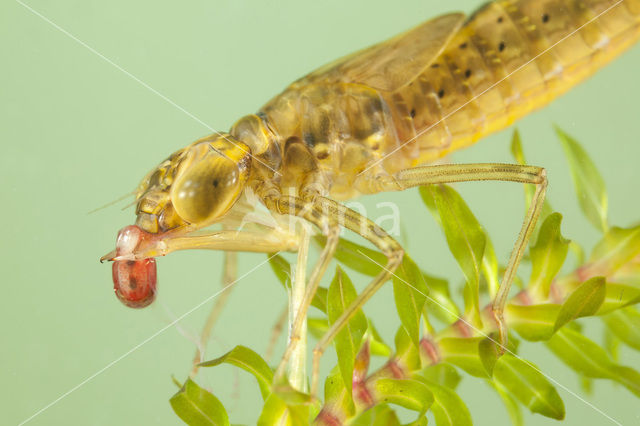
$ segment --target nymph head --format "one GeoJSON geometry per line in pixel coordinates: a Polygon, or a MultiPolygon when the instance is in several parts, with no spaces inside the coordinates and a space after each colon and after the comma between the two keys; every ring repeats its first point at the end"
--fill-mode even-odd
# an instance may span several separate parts
{"type": "Polygon", "coordinates": [[[250,171],[251,161],[251,153],[248,146],[226,134],[206,137],[175,153],[147,175],[136,191],[137,209],[136,226],[149,233],[160,233],[181,228],[191,230],[202,228],[220,220],[235,203],[243,192],[250,171]]]}

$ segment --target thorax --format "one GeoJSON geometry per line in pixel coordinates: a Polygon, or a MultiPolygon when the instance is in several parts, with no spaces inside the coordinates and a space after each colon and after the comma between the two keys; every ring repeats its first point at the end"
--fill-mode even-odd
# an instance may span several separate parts
{"type": "MultiPolygon", "coordinates": [[[[272,178],[283,191],[292,188],[303,190],[310,186],[319,186],[328,192],[324,195],[337,199],[348,199],[371,191],[365,182],[372,176],[394,172],[409,165],[409,159],[397,154],[384,161],[378,162],[400,144],[387,103],[377,91],[363,85],[343,83],[313,83],[303,85],[295,84],[266,104],[257,115],[244,117],[232,128],[232,134],[247,143],[258,158],[268,152],[272,178]],[[259,117],[261,124],[256,122],[259,117]]],[[[270,174],[261,163],[256,165],[261,176],[270,174]]]]}

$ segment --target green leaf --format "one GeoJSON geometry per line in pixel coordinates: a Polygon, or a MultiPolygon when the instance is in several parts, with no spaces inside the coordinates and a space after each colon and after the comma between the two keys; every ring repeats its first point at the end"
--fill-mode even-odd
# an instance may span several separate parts
{"type": "Polygon", "coordinates": [[[471,416],[465,404],[455,391],[447,387],[427,380],[418,376],[422,383],[426,385],[428,389],[432,392],[434,400],[431,410],[434,415],[437,426],[472,426],[472,421],[471,416]]]}
{"type": "Polygon", "coordinates": [[[614,363],[603,348],[577,331],[568,328],[564,328],[554,335],[554,337],[546,343],[553,353],[567,365],[579,374],[591,378],[605,378],[613,380],[621,384],[638,396],[640,396],[640,374],[636,371],[628,367],[621,366],[614,363]]]}
{"type": "MultiPolygon", "coordinates": [[[[340,238],[334,257],[342,264],[356,271],[369,276],[376,276],[383,270],[380,265],[384,265],[388,262],[386,256],[380,252],[352,242],[346,239],[340,238]]],[[[327,237],[321,236],[315,236],[314,240],[322,246],[324,246],[327,237]]]]}
{"type": "Polygon", "coordinates": [[[501,398],[509,415],[511,422],[513,426],[523,426],[524,422],[520,406],[517,400],[511,395],[507,389],[502,386],[498,381],[494,381],[492,382],[488,382],[496,391],[501,398]]]}
{"type": "Polygon", "coordinates": [[[449,290],[448,282],[444,279],[438,278],[422,272],[422,274],[427,284],[429,290],[428,297],[425,304],[423,316],[432,315],[443,323],[448,325],[453,323],[458,320],[460,313],[458,307],[452,299],[449,290]]]}
{"type": "Polygon", "coordinates": [[[520,340],[512,333],[508,333],[507,349],[505,350],[508,352],[517,354],[518,353],[518,349],[520,345],[520,340]]]}
{"type": "Polygon", "coordinates": [[[515,398],[521,403],[529,408],[531,412],[541,414],[545,416],[559,420],[563,419],[565,415],[565,408],[562,400],[556,390],[540,371],[537,367],[530,363],[515,357],[509,354],[504,354],[498,361],[494,368],[494,379],[515,398]]]}
{"type": "Polygon", "coordinates": [[[594,277],[584,282],[575,290],[569,296],[565,301],[562,306],[559,313],[553,330],[556,331],[569,322],[578,318],[593,315],[596,313],[604,301],[606,293],[606,286],[604,277],[594,277]]]}
{"type": "Polygon", "coordinates": [[[442,338],[437,343],[440,356],[443,361],[451,364],[463,370],[472,376],[484,378],[488,377],[486,370],[479,353],[479,343],[485,338],[481,337],[475,337],[473,338],[442,338]]]}
{"type": "Polygon", "coordinates": [[[552,351],[560,359],[579,374],[591,378],[610,378],[609,367],[611,363],[607,354],[601,347],[578,332],[569,328],[565,328],[554,335],[546,344],[552,351]]]}
{"type": "MultiPolygon", "coordinates": [[[[511,151],[512,155],[517,162],[522,165],[527,165],[522,146],[521,138],[518,130],[515,129],[512,136],[511,145],[511,151]]],[[[535,189],[532,185],[524,184],[525,192],[525,207],[527,211],[531,203],[534,195],[535,189]]]]}
{"type": "Polygon", "coordinates": [[[431,185],[420,188],[420,193],[424,194],[423,199],[433,198],[450,250],[461,268],[467,282],[464,293],[465,305],[465,316],[471,318],[474,325],[481,326],[479,299],[479,281],[486,241],[486,237],[484,231],[473,214],[460,195],[447,185],[431,185]]]}
{"type": "Polygon", "coordinates": [[[610,277],[610,281],[613,281],[630,285],[640,288],[640,254],[633,259],[627,263],[623,265],[610,277]]]}
{"type": "Polygon", "coordinates": [[[431,188],[422,185],[419,189],[419,193],[423,202],[428,209],[434,217],[438,224],[442,227],[441,217],[438,212],[436,205],[434,192],[429,189],[431,188]]]}
{"type": "Polygon", "coordinates": [[[395,412],[386,404],[379,404],[361,414],[352,424],[352,426],[400,426],[400,422],[395,412]]]}
{"type": "Polygon", "coordinates": [[[491,377],[493,374],[493,370],[498,359],[501,355],[500,349],[495,336],[491,336],[481,340],[478,345],[478,351],[482,365],[483,365],[488,376],[491,377]]]}
{"type": "Polygon", "coordinates": [[[324,394],[325,401],[334,401],[338,399],[345,388],[345,386],[339,367],[335,366],[332,370],[330,375],[325,379],[324,394]]]}
{"type": "Polygon", "coordinates": [[[428,380],[451,389],[455,389],[458,385],[462,378],[456,369],[451,365],[444,363],[441,363],[429,366],[421,371],[420,374],[428,380]]]}
{"type": "Polygon", "coordinates": [[[421,365],[420,354],[419,350],[413,343],[406,330],[403,326],[400,326],[396,333],[394,341],[396,349],[396,352],[394,356],[395,362],[399,364],[402,369],[409,371],[413,371],[419,369],[421,365]]]}
{"type": "Polygon", "coordinates": [[[224,363],[230,364],[245,370],[253,375],[257,380],[263,399],[267,398],[271,392],[271,385],[273,378],[273,373],[271,369],[261,356],[247,347],[239,345],[219,358],[198,364],[203,367],[212,367],[224,363]]]}
{"type": "Polygon", "coordinates": [[[638,303],[640,300],[640,290],[637,286],[622,284],[612,283],[606,282],[606,292],[604,301],[597,313],[599,316],[622,308],[626,306],[638,303]]]}
{"type": "Polygon", "coordinates": [[[176,393],[169,401],[175,413],[187,424],[191,426],[224,426],[229,425],[229,420],[225,409],[221,402],[212,394],[201,388],[194,382],[190,379],[187,379],[181,390],[176,393]]]}
{"type": "Polygon", "coordinates": [[[427,386],[419,380],[409,379],[401,379],[381,378],[374,381],[373,388],[374,400],[381,402],[394,404],[424,414],[434,402],[434,396],[427,386]]]}
{"type": "Polygon", "coordinates": [[[291,385],[285,377],[285,379],[277,383],[272,386],[272,393],[277,394],[277,397],[283,401],[289,406],[302,405],[307,405],[311,402],[311,398],[309,394],[300,391],[291,386],[291,385]]]}
{"type": "Polygon", "coordinates": [[[425,303],[428,290],[420,269],[418,267],[409,256],[405,255],[393,278],[393,287],[395,303],[398,315],[402,323],[415,346],[419,347],[420,329],[420,320],[423,307],[425,303]]]}
{"type": "Polygon", "coordinates": [[[348,413],[352,413],[354,409],[352,398],[347,392],[339,367],[337,365],[325,380],[324,393],[324,405],[321,411],[343,421],[348,413]]]}
{"type": "Polygon", "coordinates": [[[523,165],[527,164],[524,154],[520,135],[518,129],[516,128],[513,133],[510,147],[511,153],[514,158],[519,164],[523,165]]]}
{"type": "Polygon", "coordinates": [[[270,267],[276,276],[279,282],[287,289],[291,289],[291,266],[289,262],[284,259],[281,255],[275,255],[270,254],[268,259],[270,267]]]}
{"type": "MultiPolygon", "coordinates": [[[[522,146],[521,138],[518,130],[515,129],[512,137],[511,146],[511,151],[512,155],[517,162],[522,165],[527,165],[522,146]]],[[[525,198],[525,208],[528,210],[532,202],[535,191],[535,187],[530,184],[524,184],[525,198]]],[[[552,208],[546,199],[545,199],[540,216],[540,220],[544,220],[547,216],[553,212],[552,208]]]]}
{"type": "MultiPolygon", "coordinates": [[[[349,395],[351,395],[351,387],[354,361],[365,333],[368,327],[367,319],[362,311],[358,310],[341,331],[335,337],[334,342],[338,359],[338,364],[349,395]]],[[[346,308],[356,299],[357,295],[355,288],[349,278],[340,267],[336,267],[336,273],[328,291],[328,313],[329,323],[332,325],[338,320],[346,308]]]]}
{"type": "Polygon", "coordinates": [[[311,303],[311,306],[314,306],[322,312],[326,314],[327,310],[327,306],[326,306],[328,294],[328,289],[319,285],[314,296],[311,303]]]}
{"type": "Polygon", "coordinates": [[[585,255],[584,250],[581,245],[576,242],[570,239],[569,244],[569,249],[573,255],[575,259],[575,268],[579,267],[585,263],[585,255]]]}
{"type": "Polygon", "coordinates": [[[263,408],[257,423],[258,426],[295,426],[309,424],[309,407],[304,405],[289,405],[273,392],[266,400],[263,408]]]}
{"type": "Polygon", "coordinates": [[[581,275],[587,277],[602,275],[603,276],[610,277],[619,270],[622,266],[627,264],[633,259],[640,254],[640,225],[632,228],[623,228],[613,227],[606,233],[601,241],[594,248],[587,265],[581,269],[581,275]]]}
{"type": "Polygon", "coordinates": [[[610,332],[627,345],[639,351],[640,351],[640,313],[634,308],[627,308],[615,311],[601,317],[602,318],[610,332]]]}
{"type": "Polygon", "coordinates": [[[426,417],[424,416],[423,416],[412,422],[404,424],[403,426],[426,426],[428,425],[428,421],[426,417]]]}
{"type": "Polygon", "coordinates": [[[635,395],[635,396],[640,397],[640,373],[636,370],[632,368],[624,366],[616,365],[611,366],[611,371],[614,376],[613,380],[619,383],[625,387],[635,395]]]}
{"type": "Polygon", "coordinates": [[[533,341],[547,340],[552,336],[556,322],[561,306],[556,304],[519,305],[515,304],[508,304],[505,308],[505,319],[510,328],[516,331],[524,340],[533,341]]]}
{"type": "Polygon", "coordinates": [[[317,339],[320,339],[326,332],[329,328],[328,321],[326,318],[316,318],[308,317],[307,322],[307,327],[309,334],[310,334],[317,339]]]}
{"type": "MultiPolygon", "coordinates": [[[[269,257],[269,263],[278,280],[282,284],[285,289],[290,290],[291,288],[291,266],[289,262],[285,260],[281,255],[277,255],[269,257]]],[[[318,287],[312,301],[311,305],[315,307],[324,313],[326,312],[327,289],[323,287],[318,287]]]]}
{"type": "Polygon", "coordinates": [[[598,229],[603,232],[606,232],[608,228],[607,217],[608,199],[604,182],[596,167],[586,152],[577,141],[556,127],[556,131],[566,155],[580,206],[588,220],[598,229]]]}
{"type": "Polygon", "coordinates": [[[498,263],[494,248],[490,238],[486,234],[486,242],[482,264],[482,274],[486,283],[491,300],[493,300],[498,292],[500,284],[498,273],[498,263]]]}
{"type": "Polygon", "coordinates": [[[532,269],[529,286],[529,293],[538,300],[547,300],[551,283],[559,271],[565,261],[569,245],[569,241],[562,237],[560,228],[561,226],[562,216],[558,213],[554,213],[549,215],[541,226],[536,244],[530,248],[530,256],[532,265],[532,269]]]}
{"type": "Polygon", "coordinates": [[[373,355],[382,356],[388,358],[391,354],[391,348],[384,342],[371,320],[367,319],[368,324],[368,328],[366,336],[369,336],[371,353],[373,355]]]}
{"type": "Polygon", "coordinates": [[[583,376],[579,376],[580,386],[583,392],[587,395],[592,395],[593,393],[593,380],[585,377],[583,376]]]}
{"type": "Polygon", "coordinates": [[[603,342],[602,346],[606,351],[612,359],[613,361],[618,362],[622,340],[619,338],[607,328],[603,329],[603,342]]]}

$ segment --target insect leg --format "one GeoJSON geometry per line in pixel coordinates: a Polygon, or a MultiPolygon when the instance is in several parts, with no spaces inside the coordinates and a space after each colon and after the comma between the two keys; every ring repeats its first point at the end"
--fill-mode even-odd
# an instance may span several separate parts
{"type": "Polygon", "coordinates": [[[326,243],[312,271],[292,327],[289,342],[274,376],[274,381],[277,382],[283,378],[290,358],[301,337],[301,332],[306,316],[309,307],[321,280],[335,252],[339,238],[339,228],[338,223],[330,218],[323,210],[323,206],[315,201],[320,198],[314,196],[306,198],[291,196],[271,196],[264,198],[266,207],[281,214],[286,214],[303,218],[319,228],[326,237],[326,243]]]}
{"type": "Polygon", "coordinates": [[[231,292],[231,286],[235,281],[237,277],[237,252],[224,252],[222,284],[223,289],[230,288],[220,294],[211,310],[201,333],[199,344],[194,355],[192,371],[190,377],[195,378],[199,368],[198,364],[203,361],[204,354],[212,329],[215,324],[225,305],[231,292]]]}
{"type": "MultiPolygon", "coordinates": [[[[154,255],[165,255],[173,251],[189,249],[201,249],[224,250],[223,275],[222,279],[223,289],[229,289],[236,279],[237,275],[237,251],[247,251],[269,253],[284,251],[295,251],[298,243],[287,233],[274,229],[266,229],[255,231],[241,231],[225,229],[223,230],[205,234],[169,236],[152,241],[149,246],[141,247],[142,253],[150,253],[154,255]]],[[[199,369],[198,365],[202,359],[211,331],[219,316],[230,294],[229,290],[221,292],[214,305],[201,332],[200,340],[194,356],[191,377],[195,377],[199,369]]]]}
{"type": "MultiPolygon", "coordinates": [[[[310,215],[302,216],[316,225],[326,222],[337,223],[355,232],[371,242],[387,256],[387,264],[381,273],[373,279],[351,304],[346,308],[342,314],[318,342],[313,350],[313,368],[311,378],[311,395],[314,396],[317,390],[320,366],[320,358],[330,343],[355,314],[378,290],[391,276],[402,260],[404,251],[398,242],[377,225],[362,215],[330,199],[316,195],[312,199],[312,211],[317,212],[323,220],[310,215]]],[[[318,283],[310,282],[307,294],[306,307],[311,303],[311,299],[317,288],[318,283]]],[[[335,250],[338,240],[338,233],[336,232],[331,241],[327,237],[327,245],[331,244],[331,256],[335,250]]],[[[286,213],[299,215],[293,209],[286,213]]],[[[295,205],[295,203],[285,202],[284,205],[295,205]]],[[[296,318],[296,322],[300,322],[301,318],[296,318]]],[[[328,253],[325,246],[323,253],[328,253]]],[[[285,213],[280,207],[279,212],[285,213]]],[[[324,265],[322,272],[326,269],[326,265],[324,265]]],[[[315,279],[319,281],[320,274],[315,279]]]]}
{"type": "MultiPolygon", "coordinates": [[[[321,271],[319,271],[320,260],[312,273],[305,297],[293,328],[305,318],[300,316],[304,308],[308,308],[319,283],[322,274],[315,271],[324,273],[327,265],[337,246],[339,227],[334,224],[339,224],[357,233],[377,246],[388,258],[387,264],[381,273],[373,279],[329,329],[316,345],[313,351],[313,367],[310,393],[313,397],[317,390],[319,375],[319,364],[320,358],[333,339],[348,322],[351,318],[388,279],[401,262],[404,252],[401,246],[380,227],[365,217],[339,203],[327,198],[319,196],[313,196],[305,203],[308,207],[304,209],[304,200],[287,197],[282,197],[265,201],[266,206],[281,213],[301,216],[322,229],[330,223],[335,225],[327,228],[332,230],[320,258],[325,255],[330,256],[324,260],[321,271]],[[331,250],[326,250],[329,245],[331,250]]],[[[283,374],[283,363],[276,372],[276,377],[283,374]]],[[[290,352],[290,344],[286,351],[290,352]]]]}
{"type": "Polygon", "coordinates": [[[383,176],[376,179],[372,184],[376,185],[381,191],[402,190],[410,187],[434,184],[485,180],[527,183],[536,185],[536,190],[531,204],[527,212],[507,265],[502,282],[493,303],[493,313],[498,325],[502,350],[506,342],[507,332],[503,316],[504,308],[517,267],[521,260],[528,241],[533,231],[542,208],[547,186],[546,172],[543,168],[534,166],[509,164],[478,163],[476,164],[456,164],[425,166],[403,170],[392,176],[383,176]]]}
{"type": "Polygon", "coordinates": [[[205,234],[170,236],[153,241],[150,246],[142,247],[140,253],[134,253],[142,257],[164,256],[174,251],[189,249],[201,249],[269,253],[284,251],[296,251],[298,242],[291,234],[275,229],[265,229],[256,231],[223,230],[205,234]]]}
{"type": "Polygon", "coordinates": [[[276,343],[282,333],[289,314],[287,305],[282,310],[275,323],[272,329],[271,336],[267,348],[265,352],[265,359],[270,365],[276,343]]]}
{"type": "MultiPolygon", "coordinates": [[[[295,268],[291,281],[291,285],[289,293],[289,303],[290,323],[294,323],[299,314],[300,309],[306,292],[306,276],[311,232],[309,224],[305,223],[299,226],[299,237],[300,239],[295,268]]],[[[306,372],[307,370],[307,317],[306,312],[299,317],[303,319],[298,325],[300,328],[296,330],[296,339],[290,339],[290,343],[296,346],[292,349],[290,361],[288,364],[289,370],[288,378],[291,386],[295,389],[306,393],[308,384],[306,372]]]]}

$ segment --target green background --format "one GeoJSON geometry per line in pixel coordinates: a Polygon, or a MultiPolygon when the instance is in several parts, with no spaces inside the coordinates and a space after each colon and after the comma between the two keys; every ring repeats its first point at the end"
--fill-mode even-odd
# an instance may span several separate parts
{"type": "MultiPolygon", "coordinates": [[[[6,0],[0,4],[0,190],[2,233],[0,239],[0,423],[17,425],[79,384],[86,383],[34,418],[29,424],[179,424],[167,401],[176,390],[170,375],[182,380],[188,375],[196,336],[210,304],[194,311],[173,328],[167,325],[219,289],[221,254],[209,252],[181,252],[159,260],[160,296],[154,307],[138,311],[123,307],[113,295],[109,266],[96,261],[114,246],[116,231],[134,220],[132,208],[122,211],[123,202],[88,216],[87,212],[131,191],[143,175],[171,152],[210,132],[207,127],[157,94],[161,94],[208,125],[224,131],[240,116],[254,111],[293,80],[324,63],[399,32],[437,14],[457,9],[469,12],[479,5],[476,1],[252,1],[131,2],[125,1],[28,1],[30,7],[78,39],[80,43],[16,1],[6,0]]],[[[564,157],[550,125],[555,122],[583,143],[602,172],[609,190],[611,222],[626,226],[639,219],[638,192],[640,148],[638,115],[640,48],[636,47],[573,92],[519,123],[529,163],[548,167],[551,204],[565,215],[564,234],[589,247],[599,237],[579,212],[564,157]]],[[[241,343],[263,353],[272,327],[287,299],[265,264],[237,284],[209,345],[210,359],[241,343]]],[[[375,217],[377,202],[388,200],[400,205],[407,250],[428,271],[460,281],[460,274],[441,233],[413,190],[363,199],[375,217]]],[[[522,186],[492,182],[457,186],[493,237],[499,259],[505,263],[523,215],[522,186]]],[[[228,408],[233,422],[253,424],[259,412],[259,393],[252,378],[227,366],[205,371],[198,382],[215,390],[228,408]]],[[[510,424],[498,398],[485,384],[466,377],[461,392],[477,424],[510,424]]],[[[638,423],[638,400],[620,387],[599,381],[588,401],[626,425],[638,423]]],[[[508,130],[454,156],[453,161],[510,162],[508,130]]],[[[567,388],[581,395],[578,379],[544,350],[525,345],[521,351],[567,388]]],[[[366,308],[388,340],[397,325],[390,288],[386,288],[366,308]]],[[[567,424],[609,424],[607,419],[565,391],[559,390],[567,406],[567,424]]],[[[266,257],[241,254],[240,273],[247,272],[266,257]]],[[[623,351],[622,363],[638,366],[639,358],[623,351]]],[[[530,424],[553,424],[551,420],[527,414],[530,424]]],[[[323,364],[327,368],[335,359],[328,353],[323,364]]],[[[356,276],[359,289],[365,283],[356,276]]]]}

